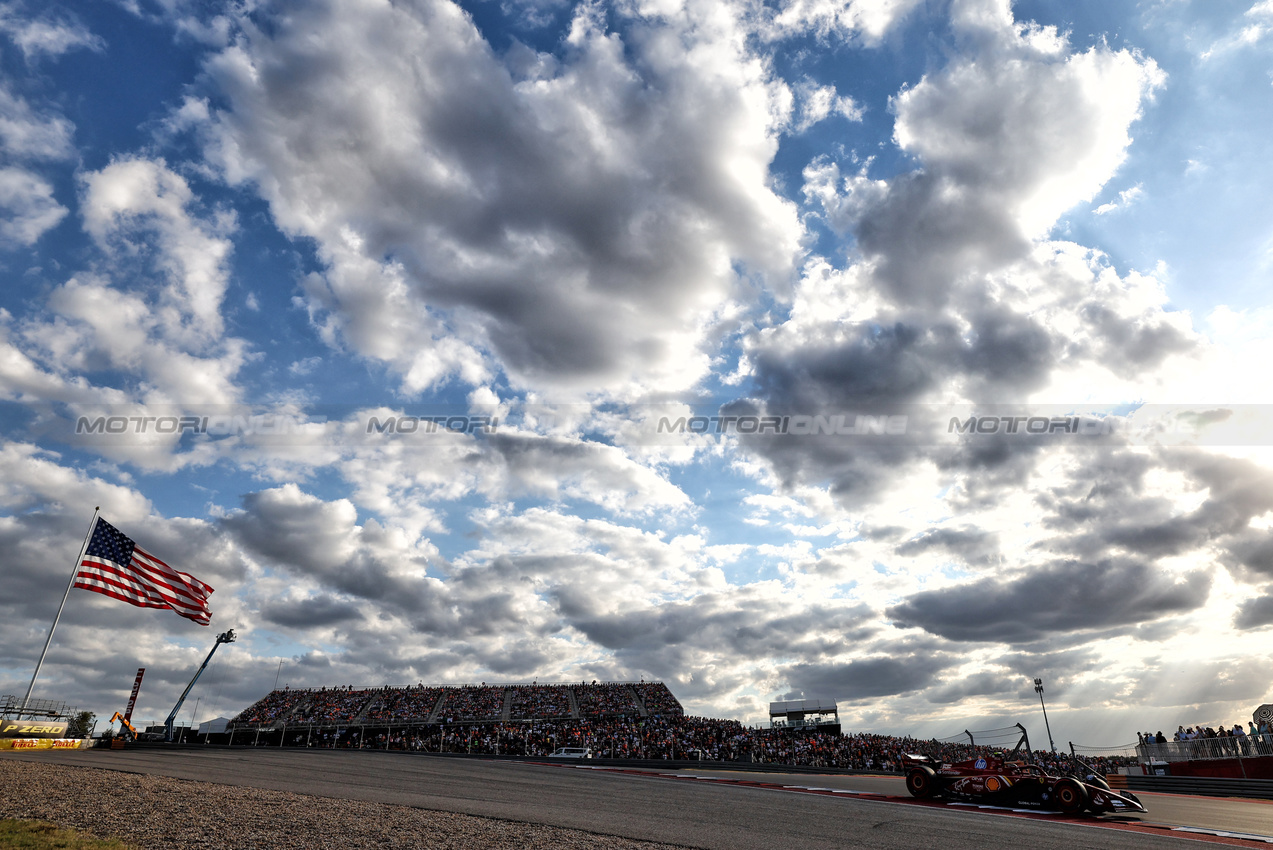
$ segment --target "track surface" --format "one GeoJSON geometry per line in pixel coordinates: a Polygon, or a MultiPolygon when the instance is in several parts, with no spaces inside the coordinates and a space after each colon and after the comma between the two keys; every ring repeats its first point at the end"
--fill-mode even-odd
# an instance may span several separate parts
{"type": "MultiPolygon", "coordinates": [[[[942,808],[816,793],[786,792],[737,784],[739,780],[778,785],[847,789],[886,795],[905,794],[898,778],[693,771],[679,772],[707,779],[673,779],[655,772],[597,770],[530,763],[494,762],[360,751],[151,750],[14,753],[2,757],[100,768],[472,814],[718,850],[758,850],[847,847],[899,848],[938,847],[959,850],[1016,847],[1047,848],[1188,848],[1180,833],[1143,834],[1033,817],[999,817],[964,808],[942,808]]],[[[1176,823],[1273,836],[1273,805],[1262,802],[1145,794],[1149,815],[1138,816],[1147,823],[1176,823]]]]}

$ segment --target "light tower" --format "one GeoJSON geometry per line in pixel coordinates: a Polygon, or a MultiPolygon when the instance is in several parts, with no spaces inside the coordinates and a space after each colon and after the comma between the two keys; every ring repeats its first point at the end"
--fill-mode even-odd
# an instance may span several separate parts
{"type": "Polygon", "coordinates": [[[1045,727],[1048,733],[1050,746],[1053,753],[1056,753],[1056,748],[1052,738],[1046,712],[1046,707],[1043,697],[1044,689],[1041,677],[1033,679],[1035,692],[1039,695],[1045,721],[1045,727]]]}
{"type": "Polygon", "coordinates": [[[220,644],[234,642],[237,637],[232,628],[217,636],[213,647],[178,700],[172,711],[168,716],[165,723],[165,741],[171,742],[173,737],[173,728],[176,717],[184,701],[202,673],[206,668],[220,644]]]}

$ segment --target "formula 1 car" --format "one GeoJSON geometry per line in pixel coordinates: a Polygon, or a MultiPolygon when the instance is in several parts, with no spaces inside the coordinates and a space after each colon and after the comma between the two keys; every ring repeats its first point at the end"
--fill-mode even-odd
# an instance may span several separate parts
{"type": "Polygon", "coordinates": [[[938,764],[924,755],[903,755],[908,791],[916,798],[936,797],[1018,808],[1058,811],[1068,814],[1077,814],[1085,810],[1094,813],[1116,812],[1121,813],[1147,811],[1136,796],[1129,791],[1112,791],[1107,782],[1093,772],[1085,773],[1084,778],[1049,774],[1042,766],[991,755],[983,756],[952,764],[938,764]]]}

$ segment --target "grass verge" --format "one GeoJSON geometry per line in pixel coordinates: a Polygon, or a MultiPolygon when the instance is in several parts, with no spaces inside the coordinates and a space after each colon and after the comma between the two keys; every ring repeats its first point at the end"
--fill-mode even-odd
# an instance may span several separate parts
{"type": "Polygon", "coordinates": [[[115,839],[100,839],[84,835],[73,830],[38,821],[10,819],[0,819],[0,848],[22,850],[135,850],[135,845],[130,845],[115,839]]]}

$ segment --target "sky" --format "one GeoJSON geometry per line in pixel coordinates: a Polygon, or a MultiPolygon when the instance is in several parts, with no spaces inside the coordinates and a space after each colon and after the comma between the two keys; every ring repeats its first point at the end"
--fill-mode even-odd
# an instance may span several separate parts
{"type": "Polygon", "coordinates": [[[1119,747],[1146,730],[1242,722],[1273,696],[1273,450],[1273,312],[1266,292],[1273,261],[1273,1],[1151,0],[1129,3],[980,0],[305,0],[98,0],[6,3],[0,21],[0,693],[24,695],[94,510],[148,551],[214,587],[211,626],[71,590],[33,695],[109,715],[124,707],[137,667],[147,668],[135,718],[163,720],[220,632],[235,629],[182,710],[181,722],[235,714],[276,686],[664,680],[690,713],[764,723],[771,699],[836,699],[845,730],[938,737],[1023,722],[1036,742],[1119,747]],[[1047,728],[1033,679],[1044,680],[1047,728]]]}

